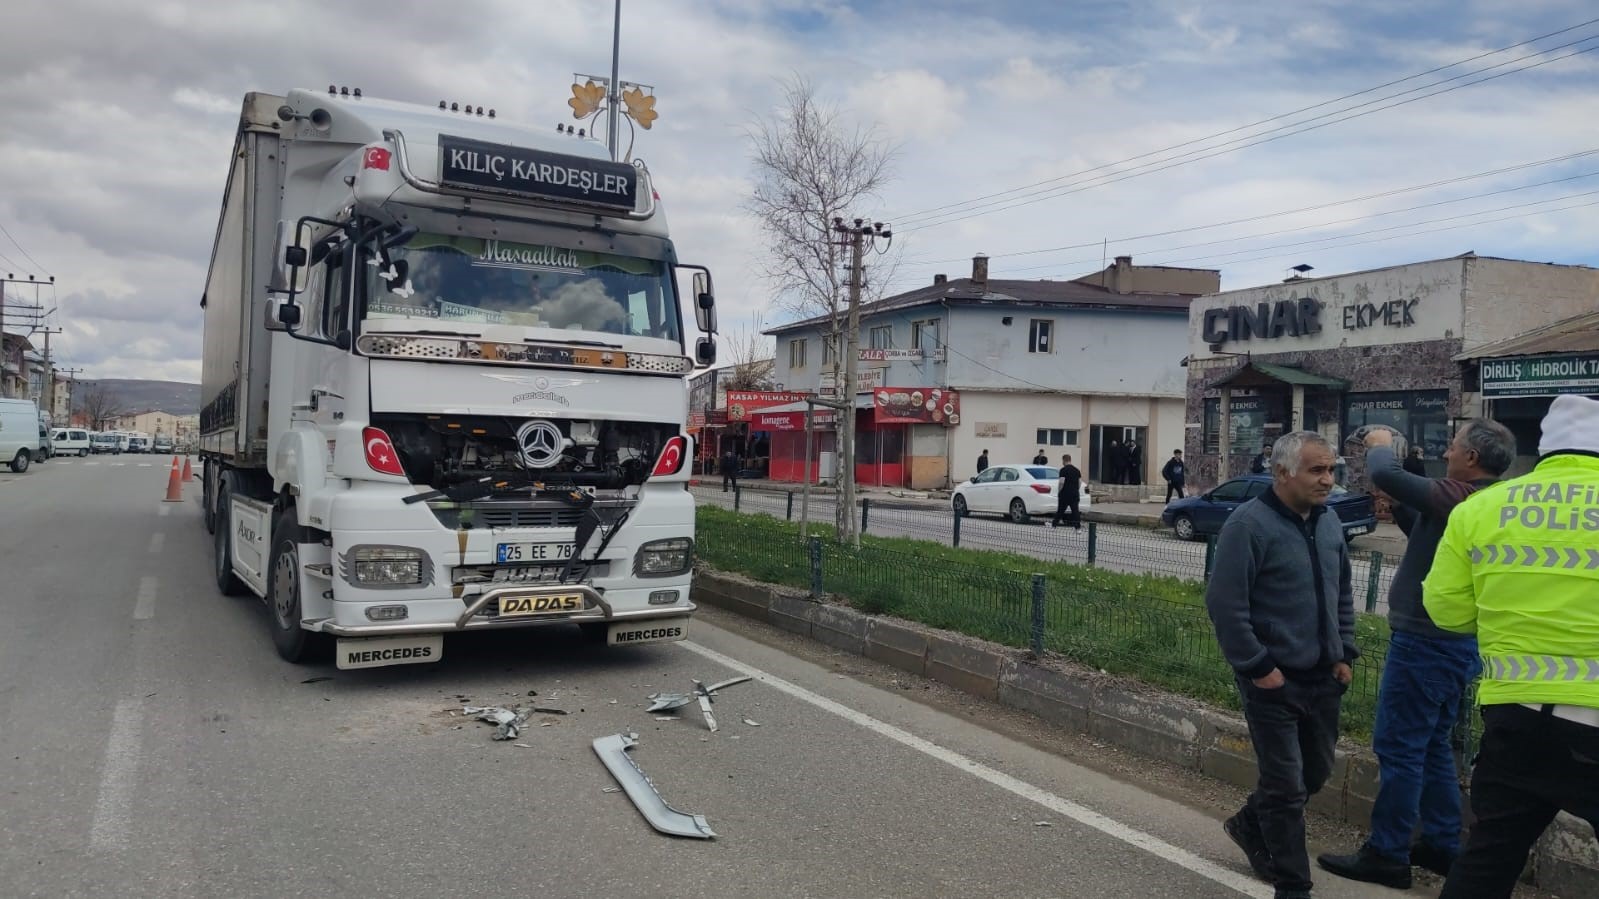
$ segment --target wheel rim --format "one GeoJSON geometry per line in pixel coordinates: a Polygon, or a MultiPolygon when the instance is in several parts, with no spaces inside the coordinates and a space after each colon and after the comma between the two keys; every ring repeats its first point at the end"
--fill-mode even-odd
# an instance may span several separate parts
{"type": "Polygon", "coordinates": [[[1176,520],[1176,530],[1179,536],[1184,539],[1191,539],[1194,534],[1194,529],[1191,520],[1185,517],[1176,520]]]}
{"type": "Polygon", "coordinates": [[[963,516],[967,514],[967,505],[965,499],[958,495],[954,500],[954,508],[956,513],[963,516]]]}
{"type": "Polygon", "coordinates": [[[298,627],[298,608],[297,549],[292,542],[285,541],[281,548],[273,573],[273,597],[274,609],[280,626],[285,628],[298,627]]]}
{"type": "Polygon", "coordinates": [[[1011,518],[1016,522],[1021,522],[1025,520],[1027,516],[1025,506],[1020,499],[1013,499],[1010,508],[1011,518]]]}

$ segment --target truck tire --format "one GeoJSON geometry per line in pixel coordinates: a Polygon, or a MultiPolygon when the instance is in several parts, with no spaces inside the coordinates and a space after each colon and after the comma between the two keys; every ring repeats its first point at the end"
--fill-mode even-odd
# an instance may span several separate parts
{"type": "Polygon", "coordinates": [[[326,635],[309,632],[301,627],[302,610],[299,546],[302,536],[293,505],[281,509],[274,521],[268,575],[267,603],[274,644],[281,658],[292,663],[307,663],[319,659],[328,643],[326,635]]]}
{"type": "Polygon", "coordinates": [[[16,455],[9,464],[12,471],[19,474],[24,472],[28,469],[30,461],[30,456],[26,448],[18,451],[16,455]]]}
{"type": "Polygon", "coordinates": [[[214,534],[217,526],[217,509],[214,497],[215,491],[214,485],[217,476],[216,467],[209,462],[204,462],[202,470],[202,517],[205,529],[209,533],[214,534]]]}
{"type": "Polygon", "coordinates": [[[213,530],[214,538],[214,574],[217,587],[223,596],[234,597],[245,595],[246,585],[233,573],[231,566],[231,519],[229,506],[231,494],[224,483],[224,489],[219,491],[213,516],[216,526],[213,530]]]}

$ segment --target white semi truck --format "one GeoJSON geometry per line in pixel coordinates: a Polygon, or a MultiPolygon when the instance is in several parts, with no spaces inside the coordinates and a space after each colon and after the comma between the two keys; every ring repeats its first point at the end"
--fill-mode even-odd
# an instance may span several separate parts
{"type": "Polygon", "coordinates": [[[332,641],[340,668],[437,661],[447,633],[568,623],[614,647],[678,640],[686,636],[694,549],[686,379],[695,366],[714,363],[716,319],[709,271],[678,263],[649,173],[641,163],[614,162],[601,144],[561,129],[533,130],[467,105],[416,106],[332,90],[246,95],[205,288],[201,450],[205,525],[214,534],[215,580],[223,594],[253,593],[266,602],[277,652],[291,662],[318,656],[332,641]],[[679,295],[700,335],[690,351],[679,295]]]}

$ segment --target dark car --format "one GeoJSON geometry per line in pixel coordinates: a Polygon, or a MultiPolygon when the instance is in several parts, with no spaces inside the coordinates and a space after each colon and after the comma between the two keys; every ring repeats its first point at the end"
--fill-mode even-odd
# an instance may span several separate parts
{"type": "MultiPolygon", "coordinates": [[[[1167,505],[1162,514],[1162,523],[1171,527],[1179,538],[1187,540],[1218,533],[1231,512],[1245,502],[1261,495],[1272,486],[1272,478],[1268,475],[1249,475],[1229,480],[1206,493],[1177,500],[1167,505]]],[[[1374,502],[1369,495],[1353,493],[1335,484],[1327,505],[1339,516],[1346,540],[1373,531],[1376,523],[1374,502]]]]}

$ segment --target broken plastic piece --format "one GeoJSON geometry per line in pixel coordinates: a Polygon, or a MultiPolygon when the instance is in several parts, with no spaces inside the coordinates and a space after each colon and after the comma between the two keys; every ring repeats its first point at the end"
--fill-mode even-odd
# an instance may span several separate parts
{"type": "Polygon", "coordinates": [[[744,718],[743,723],[748,726],[754,727],[758,727],[762,726],[760,723],[748,718],[744,718]]]}
{"type": "Polygon", "coordinates": [[[709,730],[714,733],[719,729],[711,707],[713,698],[718,691],[754,679],[750,676],[740,676],[708,686],[697,680],[694,681],[695,687],[694,691],[689,693],[661,693],[651,694],[648,698],[652,700],[652,705],[647,708],[646,712],[666,711],[678,709],[692,702],[698,701],[709,730]]]}
{"type": "Polygon", "coordinates": [[[520,731],[532,713],[528,710],[514,711],[499,707],[463,707],[462,713],[469,716],[474,716],[477,720],[499,725],[490,739],[498,741],[515,740],[520,735],[520,731]]]}
{"type": "Polygon", "coordinates": [[[591,743],[596,754],[636,807],[654,829],[664,834],[701,839],[710,839],[716,837],[704,816],[680,812],[666,804],[650,780],[626,751],[638,744],[637,734],[628,733],[598,738],[591,743]]]}

